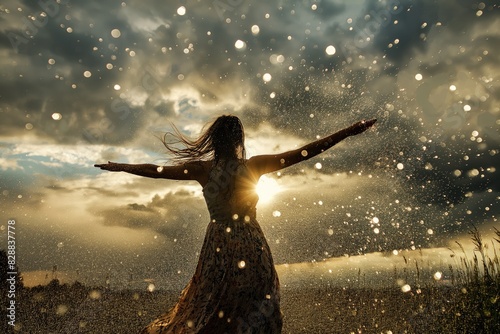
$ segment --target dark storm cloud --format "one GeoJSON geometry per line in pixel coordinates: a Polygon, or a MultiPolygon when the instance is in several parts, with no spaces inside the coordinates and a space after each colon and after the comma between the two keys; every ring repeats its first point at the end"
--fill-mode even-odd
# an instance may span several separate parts
{"type": "MultiPolygon", "coordinates": [[[[388,4],[384,4],[377,2],[367,2],[366,13],[371,16],[367,21],[366,25],[363,29],[368,31],[374,27],[374,47],[380,52],[385,54],[399,66],[404,65],[411,56],[417,51],[424,51],[426,46],[425,41],[425,36],[431,26],[426,22],[435,22],[438,16],[433,9],[434,6],[429,2],[393,1],[388,4]]],[[[364,18],[359,18],[360,22],[364,18]]]]}
{"type": "MultiPolygon", "coordinates": [[[[262,223],[278,263],[317,260],[332,256],[417,247],[447,246],[451,238],[469,229],[472,223],[492,222],[498,218],[499,178],[498,104],[500,99],[498,72],[500,39],[495,25],[497,7],[487,4],[478,16],[479,4],[471,1],[410,1],[362,2],[308,1],[275,3],[225,2],[223,9],[212,2],[185,1],[186,15],[177,15],[177,5],[155,0],[136,2],[71,2],[43,21],[37,2],[25,1],[22,13],[12,5],[0,14],[0,50],[2,54],[0,79],[0,133],[14,142],[22,135],[33,141],[52,141],[81,148],[85,143],[127,146],[155,126],[186,121],[187,116],[177,112],[179,101],[169,96],[174,89],[188,87],[200,93],[200,99],[219,113],[233,112],[241,116],[249,133],[257,137],[260,124],[268,123],[277,134],[309,141],[328,134],[364,118],[379,118],[375,129],[359,137],[351,138],[320,157],[283,172],[297,188],[270,208],[262,208],[262,223]],[[11,32],[23,37],[28,15],[35,15],[39,24],[35,33],[14,48],[7,34],[11,32]],[[323,163],[318,178],[305,184],[317,187],[304,189],[291,179],[313,170],[315,161],[323,163]],[[240,88],[249,100],[237,105],[227,97],[240,88]],[[349,174],[341,184],[330,185],[336,172],[349,174]],[[246,49],[236,50],[235,41],[244,40],[246,49]],[[335,55],[326,55],[325,48],[330,45],[336,48],[335,55]],[[269,72],[273,79],[265,84],[261,75],[269,72]],[[261,31],[255,36],[250,29],[256,23],[261,31]],[[112,29],[120,30],[120,38],[111,37],[112,29]],[[63,117],[57,122],[51,116],[58,111],[63,117]],[[273,209],[281,211],[281,219],[272,215],[273,209]],[[457,85],[457,93],[449,92],[451,84],[457,85]],[[370,181],[355,181],[361,179],[372,173],[370,181]],[[380,226],[369,221],[376,215],[380,226]],[[422,74],[422,81],[415,80],[416,73],[422,74]]],[[[105,227],[123,227],[139,234],[151,231],[167,239],[165,261],[195,263],[208,219],[205,202],[190,192],[171,191],[142,202],[129,199],[139,197],[143,189],[160,195],[159,185],[144,181],[122,182],[119,191],[106,184],[91,184],[77,188],[95,195],[104,203],[97,216],[105,227]],[[120,206],[109,201],[126,197],[120,206]]],[[[31,171],[50,173],[40,162],[25,156],[14,156],[3,146],[1,191],[8,190],[7,204],[28,209],[24,202],[41,203],[47,193],[67,193],[74,186],[59,182],[49,182],[31,171]],[[51,189],[30,189],[30,184],[36,180],[51,189]]],[[[124,160],[129,157],[94,145],[103,160],[124,160]]],[[[276,142],[264,149],[282,149],[287,143],[276,142]]],[[[146,263],[153,268],[157,253],[152,251],[146,263]]],[[[71,176],[84,171],[70,164],[71,176]]],[[[97,259],[101,246],[93,245],[93,252],[97,259]]],[[[48,232],[41,242],[53,243],[48,232]]],[[[50,257],[50,248],[43,248],[44,256],[50,257]]]]}
{"type": "Polygon", "coordinates": [[[8,15],[16,15],[16,19],[11,19],[12,26],[8,26],[1,29],[12,39],[14,35],[24,38],[19,45],[4,45],[4,51],[12,54],[13,67],[3,73],[1,88],[5,94],[0,102],[10,121],[2,124],[5,132],[20,131],[28,121],[33,125],[33,131],[41,136],[50,137],[63,142],[68,141],[72,142],[84,139],[115,142],[123,139],[138,128],[141,122],[130,121],[123,125],[123,107],[130,113],[134,113],[138,110],[125,104],[121,107],[117,92],[113,90],[113,85],[121,81],[120,69],[126,66],[130,57],[126,53],[124,44],[137,45],[133,40],[137,38],[128,26],[127,22],[112,16],[104,20],[105,15],[116,11],[116,4],[105,10],[96,8],[92,3],[85,7],[63,5],[57,6],[57,15],[39,16],[42,9],[30,1],[31,7],[15,14],[14,7],[8,15]],[[98,22],[107,22],[112,27],[122,29],[129,40],[111,38],[110,31],[94,31],[90,26],[94,20],[98,22]],[[106,138],[101,138],[95,132],[85,133],[82,129],[99,127],[108,131],[106,138]],[[103,109],[109,124],[100,124],[104,117],[95,118],[99,111],[103,109]],[[63,115],[61,122],[54,122],[51,115],[56,112],[63,115]],[[106,69],[106,63],[112,63],[115,69],[111,70],[106,69]],[[88,78],[84,77],[84,71],[88,71],[93,75],[88,78]],[[26,36],[26,25],[31,28],[30,34],[26,36]],[[30,14],[35,18],[30,26],[30,14]],[[75,132],[82,135],[75,137],[75,132]]]}
{"type": "Polygon", "coordinates": [[[163,196],[156,195],[146,204],[133,203],[118,207],[104,210],[97,214],[103,218],[103,224],[107,226],[121,226],[133,229],[150,229],[171,238],[178,238],[185,242],[193,241],[191,236],[195,236],[194,239],[200,236],[201,227],[205,226],[208,219],[205,202],[202,199],[194,197],[194,192],[186,190],[179,190],[175,192],[170,192],[163,196]]]}

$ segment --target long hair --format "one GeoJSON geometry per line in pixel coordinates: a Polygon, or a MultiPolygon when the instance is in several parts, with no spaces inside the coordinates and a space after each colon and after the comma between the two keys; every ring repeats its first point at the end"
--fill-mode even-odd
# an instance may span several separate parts
{"type": "Polygon", "coordinates": [[[213,159],[216,163],[222,160],[234,160],[238,159],[238,147],[241,147],[242,159],[245,159],[244,136],[243,125],[238,117],[230,115],[224,115],[219,117],[213,122],[205,125],[200,136],[196,139],[192,140],[184,135],[173,125],[174,133],[168,132],[160,139],[169,152],[173,155],[173,160],[179,164],[201,160],[209,160],[213,159]],[[167,136],[170,135],[174,137],[174,142],[167,144],[167,136]],[[173,145],[181,143],[184,148],[178,148],[173,145]]]}

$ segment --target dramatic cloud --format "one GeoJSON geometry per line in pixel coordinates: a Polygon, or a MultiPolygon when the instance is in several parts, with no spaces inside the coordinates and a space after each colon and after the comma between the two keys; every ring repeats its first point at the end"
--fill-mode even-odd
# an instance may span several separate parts
{"type": "Polygon", "coordinates": [[[159,137],[171,129],[171,122],[187,135],[196,136],[205,124],[224,112],[241,116],[246,130],[248,156],[287,150],[338,130],[360,119],[378,118],[376,127],[363,135],[348,139],[319,157],[271,176],[281,188],[275,197],[259,204],[259,217],[278,264],[317,261],[345,255],[354,256],[372,253],[381,258],[393,251],[429,249],[429,254],[436,254],[476,225],[486,233],[498,219],[500,185],[498,176],[500,137],[499,41],[497,6],[486,2],[457,1],[307,1],[250,3],[245,1],[183,2],[185,11],[163,1],[82,2],[64,1],[25,1],[0,5],[0,161],[2,208],[3,216],[17,219],[23,236],[19,243],[19,265],[23,271],[50,271],[55,264],[63,271],[98,281],[110,273],[118,279],[164,278],[167,283],[183,284],[192,272],[209,218],[199,185],[195,183],[151,180],[121,173],[100,173],[92,164],[110,160],[134,163],[169,163],[159,137]]]}

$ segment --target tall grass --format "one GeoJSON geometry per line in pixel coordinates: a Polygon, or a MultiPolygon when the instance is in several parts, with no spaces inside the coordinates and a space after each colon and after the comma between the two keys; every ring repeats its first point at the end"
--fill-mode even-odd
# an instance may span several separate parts
{"type": "Polygon", "coordinates": [[[500,332],[500,260],[496,248],[500,242],[500,231],[495,228],[496,237],[491,244],[485,243],[478,229],[474,226],[469,232],[470,237],[474,246],[472,258],[469,258],[463,246],[458,241],[457,243],[463,254],[460,258],[461,267],[455,269],[455,273],[452,277],[455,286],[459,287],[461,292],[453,306],[452,311],[454,315],[454,322],[459,333],[496,333],[500,332]],[[492,247],[492,253],[487,251],[490,244],[492,247]]]}

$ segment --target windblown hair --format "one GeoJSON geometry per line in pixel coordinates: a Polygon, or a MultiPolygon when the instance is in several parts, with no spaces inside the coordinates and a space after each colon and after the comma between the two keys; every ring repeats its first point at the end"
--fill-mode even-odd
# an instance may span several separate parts
{"type": "Polygon", "coordinates": [[[216,163],[222,160],[234,160],[238,159],[238,147],[241,146],[242,159],[245,159],[244,136],[244,132],[242,124],[238,117],[230,115],[225,115],[218,117],[213,123],[205,125],[200,136],[193,141],[184,135],[174,126],[174,133],[168,132],[164,134],[163,138],[160,138],[163,144],[173,156],[173,160],[179,164],[201,160],[209,160],[213,159],[216,163]],[[174,137],[174,142],[166,142],[169,135],[174,137]],[[185,147],[181,148],[174,147],[179,143],[185,147]]]}

